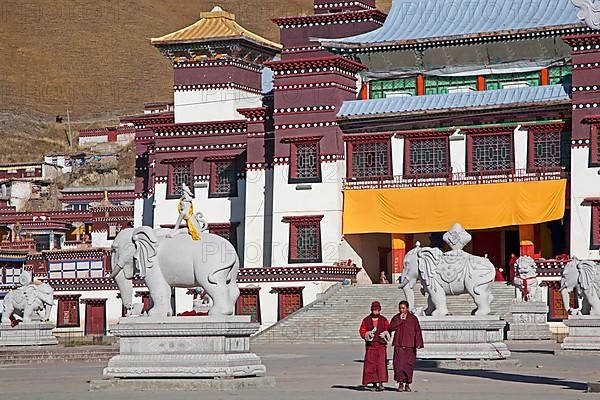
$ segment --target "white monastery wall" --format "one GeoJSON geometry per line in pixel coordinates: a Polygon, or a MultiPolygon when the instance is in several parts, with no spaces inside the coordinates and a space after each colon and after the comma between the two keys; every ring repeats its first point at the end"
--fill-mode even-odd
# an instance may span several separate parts
{"type": "Polygon", "coordinates": [[[248,92],[237,89],[216,89],[212,90],[198,90],[174,91],[175,123],[222,121],[244,119],[246,118],[236,111],[239,108],[253,108],[262,106],[262,95],[248,92]]]}

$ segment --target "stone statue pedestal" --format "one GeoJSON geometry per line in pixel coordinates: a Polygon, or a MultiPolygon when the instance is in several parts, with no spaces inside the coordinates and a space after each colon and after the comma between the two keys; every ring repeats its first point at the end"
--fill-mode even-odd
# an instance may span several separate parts
{"type": "Polygon", "coordinates": [[[19,323],[17,326],[13,327],[7,324],[0,324],[0,346],[29,346],[52,345],[57,345],[58,343],[57,338],[53,336],[52,331],[56,325],[48,322],[34,322],[32,323],[19,323]]]}
{"type": "Polygon", "coordinates": [[[562,350],[579,351],[600,351],[600,316],[594,315],[574,315],[563,321],[568,326],[569,330],[568,336],[564,340],[561,346],[562,350]]]}
{"type": "Polygon", "coordinates": [[[510,340],[544,340],[551,339],[552,335],[547,322],[547,314],[549,309],[545,302],[529,301],[527,302],[514,302],[511,306],[509,310],[512,316],[508,338],[510,340]]]}
{"type": "MultiPolygon", "coordinates": [[[[250,336],[259,330],[259,324],[250,322],[249,316],[181,317],[155,319],[148,317],[131,317],[121,318],[118,323],[110,328],[111,333],[120,338],[120,354],[112,358],[104,370],[104,378],[145,378],[213,378],[227,379],[257,377],[264,377],[266,369],[257,355],[250,352],[250,336]]],[[[149,383],[156,391],[161,379],[149,383]]],[[[105,390],[109,385],[100,385],[96,384],[96,390],[105,390]]],[[[120,383],[112,387],[123,387],[120,383]]],[[[172,383],[169,390],[173,389],[172,383]]]]}
{"type": "Polygon", "coordinates": [[[424,340],[424,348],[417,351],[417,358],[427,360],[503,360],[510,357],[511,353],[503,341],[506,322],[497,316],[447,316],[441,317],[425,316],[419,318],[424,340]]]}

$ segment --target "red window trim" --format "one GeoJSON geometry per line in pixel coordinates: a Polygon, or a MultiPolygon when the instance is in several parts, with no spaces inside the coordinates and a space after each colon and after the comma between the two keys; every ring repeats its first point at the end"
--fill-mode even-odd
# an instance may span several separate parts
{"type": "Polygon", "coordinates": [[[79,300],[81,295],[77,294],[78,295],[55,295],[54,298],[58,300],[57,309],[56,328],[67,328],[80,327],[81,320],[80,319],[80,313],[79,300]],[[76,306],[76,322],[65,323],[61,313],[64,311],[64,301],[75,302],[76,306]]]}
{"type": "Polygon", "coordinates": [[[297,140],[293,140],[289,141],[290,145],[289,166],[289,170],[288,183],[316,183],[321,182],[321,175],[320,148],[320,143],[319,143],[321,136],[317,139],[313,138],[304,138],[297,140]],[[304,145],[307,144],[316,144],[316,163],[315,167],[316,173],[316,177],[303,178],[297,176],[296,153],[296,147],[299,145],[304,145]]]}
{"type": "Polygon", "coordinates": [[[220,156],[207,157],[203,160],[210,162],[210,173],[209,192],[208,197],[211,198],[234,197],[238,197],[238,173],[237,175],[238,167],[236,161],[237,155],[226,155],[220,156]],[[221,162],[230,162],[233,166],[233,171],[234,177],[231,189],[229,193],[215,193],[216,177],[216,171],[217,163],[221,162]]]}
{"type": "Polygon", "coordinates": [[[595,250],[600,249],[600,203],[592,203],[591,218],[590,249],[595,250]]]}
{"type": "Polygon", "coordinates": [[[260,293],[261,287],[251,288],[247,287],[245,288],[240,288],[240,295],[236,304],[236,315],[248,315],[246,314],[242,314],[241,306],[242,308],[241,300],[242,296],[256,296],[256,304],[257,310],[256,323],[262,324],[261,308],[260,297],[260,293]]]}
{"type": "Polygon", "coordinates": [[[275,287],[271,289],[278,294],[278,321],[285,318],[289,315],[283,315],[283,311],[284,311],[282,307],[283,299],[285,295],[298,295],[300,300],[299,303],[299,309],[303,308],[303,295],[304,285],[299,287],[275,287]]]}
{"type": "Polygon", "coordinates": [[[188,164],[190,168],[190,182],[193,186],[194,178],[194,158],[184,158],[182,159],[178,159],[164,160],[163,163],[168,164],[168,176],[167,199],[172,199],[179,198],[180,194],[176,192],[177,188],[174,187],[174,169],[176,165],[188,164]]]}
{"type": "Polygon", "coordinates": [[[591,125],[590,149],[590,154],[589,167],[600,167],[600,153],[598,152],[598,148],[600,140],[600,123],[595,123],[591,125]]]}
{"type": "Polygon", "coordinates": [[[537,134],[543,134],[557,132],[558,130],[559,136],[559,152],[562,153],[562,148],[560,148],[560,139],[566,125],[563,121],[559,123],[536,124],[534,125],[524,125],[523,128],[528,130],[528,134],[527,167],[528,171],[533,172],[536,170],[534,166],[534,136],[537,134]]]}
{"type": "Polygon", "coordinates": [[[312,216],[289,216],[283,217],[282,222],[290,224],[288,244],[288,263],[318,263],[322,262],[322,251],[321,230],[320,223],[324,215],[314,215],[312,216]],[[305,259],[298,259],[296,242],[297,236],[297,228],[300,226],[305,226],[308,225],[316,225],[317,243],[317,247],[318,257],[309,260],[305,259]]]}
{"type": "Polygon", "coordinates": [[[467,174],[474,175],[489,172],[487,171],[473,171],[472,167],[473,161],[472,157],[473,155],[473,137],[493,136],[508,135],[510,139],[510,148],[511,168],[507,170],[497,171],[489,171],[490,172],[511,172],[515,170],[514,149],[514,141],[513,132],[515,127],[511,126],[504,126],[500,127],[472,128],[463,129],[462,132],[466,135],[467,143],[467,174]]]}
{"type": "Polygon", "coordinates": [[[384,135],[376,135],[378,136],[367,137],[363,136],[362,138],[359,137],[345,138],[347,145],[347,178],[366,180],[375,179],[388,179],[392,177],[392,168],[391,135],[385,135],[386,139],[384,141],[379,137],[384,137],[384,135]],[[353,147],[355,143],[363,144],[370,143],[386,143],[388,156],[387,174],[384,176],[362,177],[357,177],[353,176],[353,147]]]}
{"type": "Polygon", "coordinates": [[[431,136],[417,137],[405,136],[404,153],[403,177],[410,178],[418,176],[410,173],[410,146],[411,142],[416,141],[422,140],[441,139],[445,139],[446,151],[447,156],[446,159],[446,172],[440,173],[424,174],[424,176],[429,177],[433,177],[446,176],[451,173],[450,153],[449,140],[449,135],[445,135],[441,136],[431,136]]]}
{"type": "Polygon", "coordinates": [[[220,235],[216,232],[228,230],[229,231],[229,235],[231,239],[230,241],[237,250],[237,228],[239,224],[238,222],[231,222],[227,223],[208,223],[208,229],[209,233],[220,235]]]}

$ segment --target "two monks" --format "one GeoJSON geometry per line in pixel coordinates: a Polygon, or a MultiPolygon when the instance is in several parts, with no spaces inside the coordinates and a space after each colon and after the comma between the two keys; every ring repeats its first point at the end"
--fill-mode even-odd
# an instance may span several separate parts
{"type": "Polygon", "coordinates": [[[362,321],[359,333],[365,341],[366,348],[363,371],[363,385],[367,386],[372,384],[371,390],[380,391],[384,390],[383,384],[388,381],[387,362],[387,344],[394,332],[393,344],[394,348],[393,364],[394,368],[394,379],[398,384],[398,392],[410,392],[414,369],[416,362],[416,350],[423,347],[423,341],[421,329],[417,317],[410,312],[408,301],[400,301],[399,306],[399,313],[392,318],[391,322],[381,315],[381,306],[379,302],[373,302],[371,308],[371,314],[362,321]]]}

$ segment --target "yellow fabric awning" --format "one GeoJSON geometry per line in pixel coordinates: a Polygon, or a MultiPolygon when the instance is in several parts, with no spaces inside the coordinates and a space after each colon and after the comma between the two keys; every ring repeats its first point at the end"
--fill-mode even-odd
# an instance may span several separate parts
{"type": "Polygon", "coordinates": [[[565,210],[566,179],[545,181],[504,183],[389,189],[360,189],[344,191],[343,234],[378,233],[417,233],[445,231],[455,223],[459,223],[466,229],[485,229],[515,225],[534,224],[563,218],[565,210]]]}

